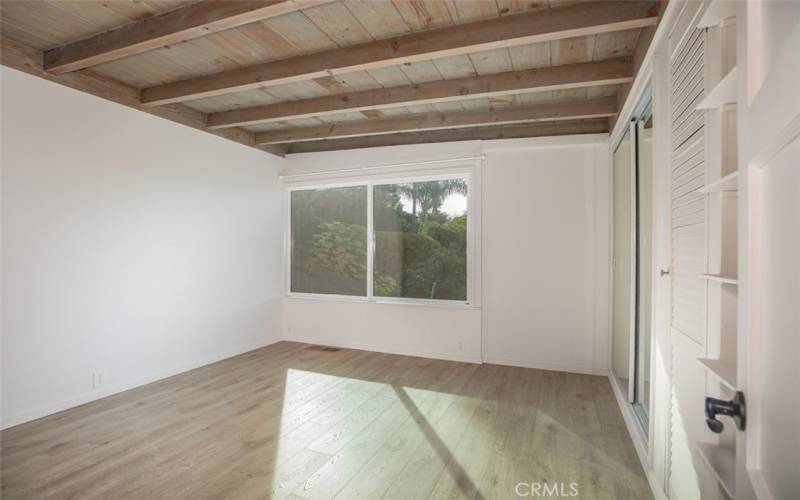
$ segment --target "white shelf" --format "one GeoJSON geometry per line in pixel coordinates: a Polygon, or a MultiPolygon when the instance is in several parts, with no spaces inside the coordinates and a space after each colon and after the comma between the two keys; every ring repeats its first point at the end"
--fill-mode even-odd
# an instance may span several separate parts
{"type": "Polygon", "coordinates": [[[734,450],[722,447],[718,445],[709,443],[697,442],[697,450],[708,464],[717,479],[730,497],[735,499],[735,479],[736,475],[735,468],[735,454],[734,450]]]}
{"type": "Polygon", "coordinates": [[[700,274],[699,276],[704,279],[711,281],[723,283],[728,284],[737,285],[739,280],[735,277],[726,276],[715,274],[700,274]]]}
{"type": "Polygon", "coordinates": [[[728,191],[738,191],[738,170],[713,182],[698,190],[699,193],[714,193],[728,191]]]}
{"type": "Polygon", "coordinates": [[[730,18],[735,18],[736,14],[736,6],[737,2],[725,0],[717,0],[710,3],[708,7],[701,17],[697,24],[697,28],[705,28],[719,25],[723,20],[730,18]]]}
{"type": "Polygon", "coordinates": [[[736,364],[719,360],[703,358],[698,358],[698,360],[707,370],[732,391],[736,392],[736,364]]]}
{"type": "Polygon", "coordinates": [[[697,110],[716,109],[723,105],[736,102],[737,98],[737,68],[733,67],[726,76],[722,78],[719,82],[696,107],[697,110]]]}

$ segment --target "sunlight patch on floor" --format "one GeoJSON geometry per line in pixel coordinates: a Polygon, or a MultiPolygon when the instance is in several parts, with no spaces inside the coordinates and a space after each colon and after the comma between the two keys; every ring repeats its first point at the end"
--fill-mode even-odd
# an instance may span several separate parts
{"type": "MultiPolygon", "coordinates": [[[[456,445],[477,403],[476,398],[418,388],[397,386],[371,381],[291,369],[286,372],[286,384],[276,456],[276,470],[272,480],[272,498],[283,498],[293,493],[309,499],[328,498],[338,490],[345,497],[359,496],[366,497],[384,492],[369,491],[371,487],[385,483],[378,478],[389,474],[407,478],[412,484],[417,470],[403,470],[412,456],[423,457],[422,464],[429,468],[448,471],[458,477],[453,479],[460,485],[467,478],[450,449],[456,445]],[[346,481],[356,475],[373,478],[369,481],[346,481]],[[441,418],[447,409],[455,410],[445,419],[441,418]]],[[[402,498],[407,491],[394,493],[402,498]]]]}

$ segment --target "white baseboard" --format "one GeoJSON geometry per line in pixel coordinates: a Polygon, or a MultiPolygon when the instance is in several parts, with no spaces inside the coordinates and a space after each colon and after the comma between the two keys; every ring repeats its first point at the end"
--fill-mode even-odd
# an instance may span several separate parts
{"type": "Polygon", "coordinates": [[[547,362],[543,361],[522,360],[488,356],[483,356],[484,363],[496,364],[501,365],[545,370],[567,372],[581,374],[606,376],[608,373],[608,369],[593,368],[589,368],[581,366],[547,362]]]}
{"type": "Polygon", "coordinates": [[[306,337],[294,336],[284,336],[283,340],[334,347],[346,348],[419,357],[481,364],[486,363],[527,368],[548,370],[582,374],[605,376],[609,373],[607,369],[596,369],[579,366],[542,362],[492,357],[471,356],[454,353],[446,353],[427,350],[411,349],[403,347],[354,342],[343,342],[335,340],[306,337]]]}
{"type": "Polygon", "coordinates": [[[213,356],[158,372],[133,380],[112,385],[108,387],[84,393],[78,396],[46,406],[12,415],[0,421],[0,430],[5,429],[47,416],[119,393],[213,363],[273,344],[282,339],[273,339],[269,342],[241,346],[213,356]]]}
{"type": "Polygon", "coordinates": [[[645,474],[653,494],[656,500],[669,500],[662,487],[658,484],[649,462],[648,453],[648,446],[646,442],[646,437],[639,424],[636,418],[632,405],[628,403],[626,398],[613,374],[606,372],[613,392],[620,408],[627,429],[631,438],[645,474]]]}
{"type": "Polygon", "coordinates": [[[381,346],[364,343],[352,342],[344,342],[334,341],[327,339],[318,339],[306,337],[290,336],[285,336],[282,340],[326,346],[361,350],[418,357],[480,364],[482,361],[479,356],[473,356],[412,349],[394,346],[381,346]]]}

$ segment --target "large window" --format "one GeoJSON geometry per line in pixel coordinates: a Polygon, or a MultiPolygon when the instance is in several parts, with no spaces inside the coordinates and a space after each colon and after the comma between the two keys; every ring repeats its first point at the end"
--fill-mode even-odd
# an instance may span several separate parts
{"type": "Polygon", "coordinates": [[[468,177],[463,176],[387,183],[379,182],[343,187],[292,190],[290,198],[291,207],[290,292],[297,294],[327,294],[389,299],[419,299],[467,302],[468,296],[468,177]]]}
{"type": "Polygon", "coordinates": [[[293,191],[291,195],[291,288],[292,292],[367,296],[367,186],[350,187],[293,191]]]}

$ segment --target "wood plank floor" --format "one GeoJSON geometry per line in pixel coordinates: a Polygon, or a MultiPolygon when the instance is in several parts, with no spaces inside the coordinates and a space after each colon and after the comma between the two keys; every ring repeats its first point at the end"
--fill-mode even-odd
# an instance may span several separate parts
{"type": "Polygon", "coordinates": [[[528,483],[519,490],[527,494],[532,483],[565,489],[539,498],[570,494],[572,482],[582,499],[644,499],[653,498],[606,378],[493,365],[477,365],[343,349],[331,350],[305,344],[283,342],[3,431],[0,496],[5,500],[54,498],[241,499],[261,498],[324,499],[516,498],[516,484],[528,483]]]}

